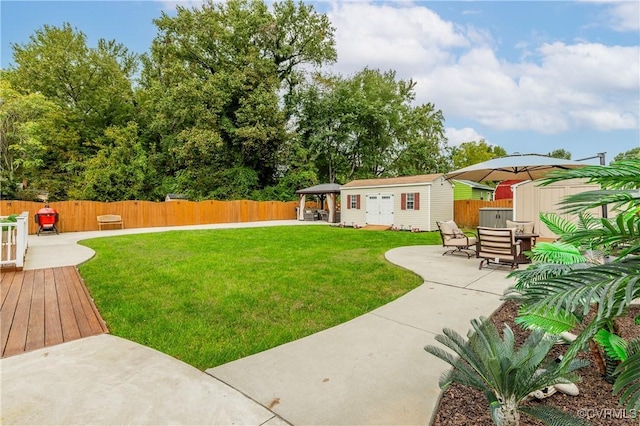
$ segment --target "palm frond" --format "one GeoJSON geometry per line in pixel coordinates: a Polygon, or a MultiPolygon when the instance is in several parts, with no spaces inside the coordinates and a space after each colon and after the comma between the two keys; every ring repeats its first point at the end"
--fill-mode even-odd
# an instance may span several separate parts
{"type": "Polygon", "coordinates": [[[640,202],[640,195],[636,191],[626,190],[600,189],[602,190],[595,190],[582,192],[570,195],[564,198],[558,203],[560,211],[567,213],[577,213],[604,206],[605,205],[612,205],[613,209],[618,209],[627,206],[637,206],[640,202]]]}
{"type": "Polygon", "coordinates": [[[632,215],[629,218],[624,215],[620,215],[613,219],[600,219],[602,226],[594,229],[580,230],[569,236],[565,236],[565,241],[570,244],[578,243],[590,247],[606,247],[609,252],[619,257],[623,257],[631,254],[640,255],[640,216],[632,215]]]}
{"type": "Polygon", "coordinates": [[[485,389],[484,383],[474,370],[468,366],[465,362],[438,347],[431,345],[427,345],[424,349],[429,353],[450,364],[454,368],[442,374],[439,381],[439,385],[441,389],[445,390],[454,382],[458,382],[471,387],[481,390],[485,389]]]}
{"type": "Polygon", "coordinates": [[[512,271],[508,276],[509,278],[513,277],[516,281],[514,285],[506,290],[505,294],[514,292],[512,290],[520,290],[534,285],[538,282],[543,281],[566,274],[570,271],[578,269],[584,269],[594,265],[586,264],[588,263],[568,264],[542,263],[534,263],[526,269],[512,271]]]}
{"type": "Polygon", "coordinates": [[[586,166],[582,168],[576,169],[557,171],[551,172],[539,183],[544,186],[560,181],[570,179],[586,179],[592,183],[598,183],[605,188],[620,189],[631,189],[640,187],[640,160],[630,159],[612,163],[608,166],[586,166]]]}
{"type": "Polygon", "coordinates": [[[545,224],[550,231],[555,234],[561,236],[565,234],[569,234],[575,232],[577,228],[576,224],[561,216],[556,213],[540,213],[539,217],[541,221],[545,224]]]}
{"type": "Polygon", "coordinates": [[[551,243],[547,242],[539,242],[531,252],[532,254],[532,261],[537,262],[564,264],[570,264],[581,263],[586,261],[578,248],[565,242],[555,242],[551,243]]]}
{"type": "Polygon", "coordinates": [[[523,308],[518,316],[515,320],[515,322],[529,328],[543,328],[547,333],[558,334],[573,329],[579,322],[578,318],[571,312],[562,311],[554,312],[544,308],[539,310],[523,308]]]}
{"type": "Polygon", "coordinates": [[[627,343],[624,339],[617,335],[612,333],[605,328],[599,330],[593,338],[603,349],[609,357],[615,360],[624,361],[627,357],[627,350],[626,352],[627,343]]]}
{"type": "Polygon", "coordinates": [[[553,426],[588,426],[589,424],[585,419],[579,418],[569,413],[565,412],[553,407],[545,406],[539,406],[531,405],[521,407],[520,411],[531,418],[539,420],[548,425],[553,426]]]}
{"type": "Polygon", "coordinates": [[[592,321],[591,323],[587,324],[583,330],[579,333],[574,341],[568,347],[560,364],[562,368],[566,368],[570,363],[576,359],[577,354],[585,349],[599,330],[603,328],[606,322],[604,321],[592,321]]]}
{"type": "Polygon", "coordinates": [[[598,319],[611,317],[613,315],[620,315],[633,299],[640,296],[640,257],[632,257],[618,262],[570,271],[564,275],[540,282],[535,285],[519,290],[523,299],[532,302],[531,308],[536,311],[548,309],[557,312],[561,310],[572,312],[582,306],[583,316],[588,312],[592,303],[598,303],[599,307],[597,315],[598,319]]]}
{"type": "Polygon", "coordinates": [[[615,370],[614,375],[617,374],[617,377],[613,387],[613,392],[615,396],[621,392],[619,403],[629,410],[640,410],[640,343],[637,339],[628,344],[628,358],[620,364],[615,370]]]}

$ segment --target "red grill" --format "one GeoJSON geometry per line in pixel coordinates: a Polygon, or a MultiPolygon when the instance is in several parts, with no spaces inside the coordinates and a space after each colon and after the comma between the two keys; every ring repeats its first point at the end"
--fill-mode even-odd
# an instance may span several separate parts
{"type": "Polygon", "coordinates": [[[57,225],[59,218],[58,212],[54,209],[46,207],[39,210],[34,217],[35,221],[38,225],[38,229],[37,234],[39,237],[40,232],[54,232],[59,235],[59,232],[56,225],[57,225]]]}

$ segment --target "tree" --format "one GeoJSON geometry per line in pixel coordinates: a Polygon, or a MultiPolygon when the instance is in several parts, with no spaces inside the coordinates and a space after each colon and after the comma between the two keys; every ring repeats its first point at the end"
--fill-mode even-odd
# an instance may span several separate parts
{"type": "Polygon", "coordinates": [[[46,142],[55,132],[56,120],[60,118],[59,109],[53,102],[47,100],[42,94],[38,93],[23,95],[14,90],[6,79],[0,79],[0,156],[2,163],[0,169],[0,178],[4,195],[13,198],[17,197],[15,190],[18,184],[24,180],[30,181],[37,176],[37,172],[44,164],[44,158],[47,147],[46,142]]]}
{"type": "Polygon", "coordinates": [[[350,78],[318,76],[314,83],[297,92],[297,132],[304,147],[309,150],[312,159],[318,168],[320,178],[331,182],[403,174],[436,172],[447,168],[446,153],[447,147],[444,135],[442,113],[431,104],[412,107],[415,83],[411,81],[397,80],[394,71],[382,72],[365,68],[350,78]]]}
{"type": "Polygon", "coordinates": [[[135,55],[128,52],[124,45],[100,39],[96,48],[88,48],[85,33],[72,30],[70,24],[66,23],[60,28],[46,25],[30,37],[30,41],[24,45],[12,44],[15,67],[9,75],[12,83],[20,91],[31,93],[38,92],[67,110],[70,125],[77,131],[82,148],[90,147],[92,142],[109,126],[125,124],[131,117],[133,105],[132,98],[131,80],[137,68],[137,60],[135,55]]]}
{"type": "Polygon", "coordinates": [[[25,95],[38,93],[58,106],[62,112],[57,125],[57,134],[46,141],[47,147],[42,176],[48,187],[51,199],[65,199],[84,166],[84,161],[94,156],[98,150],[98,141],[109,126],[124,126],[132,118],[133,104],[131,81],[137,66],[137,59],[124,46],[113,41],[99,40],[96,48],[87,46],[86,35],[73,29],[66,22],[61,28],[46,25],[30,37],[30,41],[24,45],[12,44],[15,65],[4,75],[11,83],[15,90],[25,95]]]}
{"type": "Polygon", "coordinates": [[[509,326],[505,326],[502,339],[493,323],[485,320],[472,320],[473,331],[468,334],[468,341],[451,329],[443,329],[444,334],[435,336],[435,340],[455,352],[454,356],[438,347],[431,345],[425,347],[426,351],[450,364],[453,368],[440,378],[440,386],[444,391],[454,382],[483,391],[489,402],[491,418],[497,426],[518,426],[521,413],[550,424],[570,425],[575,424],[583,425],[584,421],[552,407],[536,406],[525,406],[521,403],[533,392],[560,383],[570,383],[578,379],[573,371],[589,364],[584,360],[573,360],[562,367],[552,359],[547,359],[547,355],[557,341],[557,336],[545,333],[542,329],[534,330],[520,347],[515,349],[513,332],[509,326]]]}
{"type": "Polygon", "coordinates": [[[626,159],[634,159],[639,160],[640,158],[640,147],[636,147],[624,152],[619,154],[614,157],[613,161],[620,161],[626,159]]]}
{"type": "Polygon", "coordinates": [[[111,127],[105,130],[102,147],[95,156],[88,160],[80,179],[74,190],[70,191],[70,196],[77,199],[84,199],[102,201],[133,200],[147,199],[151,192],[147,185],[148,176],[152,176],[146,152],[139,141],[137,124],[131,122],[125,127],[111,127]]]}
{"type": "Polygon", "coordinates": [[[457,146],[453,147],[451,156],[454,169],[458,169],[499,157],[506,156],[507,154],[505,150],[500,146],[488,144],[485,140],[465,142],[457,146]]]}
{"type": "Polygon", "coordinates": [[[555,158],[571,160],[571,153],[563,149],[557,149],[547,154],[547,156],[555,158]]]}
{"type": "Polygon", "coordinates": [[[246,189],[260,189],[274,184],[278,174],[279,154],[287,141],[286,114],[281,103],[280,94],[284,86],[294,87],[305,65],[318,65],[335,60],[333,31],[324,15],[317,14],[312,7],[302,4],[296,6],[290,1],[275,4],[271,13],[263,1],[233,0],[223,3],[206,2],[201,8],[188,9],[178,6],[175,18],[164,14],[155,22],[160,32],[153,42],[150,55],[145,58],[140,97],[145,113],[144,122],[148,124],[147,137],[159,153],[157,166],[164,174],[177,176],[174,189],[194,193],[196,197],[227,196],[234,185],[217,190],[215,186],[228,181],[233,176],[241,176],[248,184],[246,189]],[[257,181],[250,183],[249,170],[255,171],[257,181]]]}

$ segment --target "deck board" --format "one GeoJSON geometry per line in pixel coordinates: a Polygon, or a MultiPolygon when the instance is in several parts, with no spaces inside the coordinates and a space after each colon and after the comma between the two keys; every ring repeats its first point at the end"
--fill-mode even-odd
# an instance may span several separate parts
{"type": "Polygon", "coordinates": [[[23,283],[24,271],[19,272],[10,274],[10,273],[3,274],[2,287],[2,298],[3,302],[0,308],[0,339],[1,345],[0,350],[0,354],[4,354],[8,339],[9,334],[17,306],[17,302],[19,298],[23,283]]]}
{"type": "Polygon", "coordinates": [[[76,268],[68,267],[21,271],[3,272],[0,282],[1,290],[0,299],[2,303],[0,310],[0,337],[2,358],[72,340],[109,332],[76,268]]]}
{"type": "Polygon", "coordinates": [[[50,346],[64,342],[62,330],[62,325],[60,319],[60,312],[57,295],[54,273],[52,269],[45,269],[45,327],[46,331],[45,336],[45,346],[50,346]]]}

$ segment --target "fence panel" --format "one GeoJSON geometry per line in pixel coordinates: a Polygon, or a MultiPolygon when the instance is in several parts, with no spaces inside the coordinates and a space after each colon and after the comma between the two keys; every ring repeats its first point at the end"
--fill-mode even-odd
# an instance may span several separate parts
{"type": "MultiPolygon", "coordinates": [[[[198,202],[180,200],[167,202],[135,201],[102,202],[88,201],[71,201],[51,202],[47,205],[59,212],[59,221],[57,226],[60,232],[98,231],[97,215],[116,214],[122,216],[125,228],[158,227],[274,220],[296,220],[295,209],[299,202],[257,201],[242,200],[234,201],[218,201],[210,200],[198,202]]],[[[29,211],[29,234],[36,234],[37,228],[34,218],[38,210],[44,207],[44,203],[38,202],[7,200],[0,200],[0,215],[5,216],[29,211]]]]}
{"type": "Polygon", "coordinates": [[[492,201],[476,200],[458,200],[454,201],[454,220],[459,227],[470,228],[476,228],[479,224],[479,209],[486,207],[500,207],[513,208],[513,199],[503,199],[501,200],[492,201]]]}

